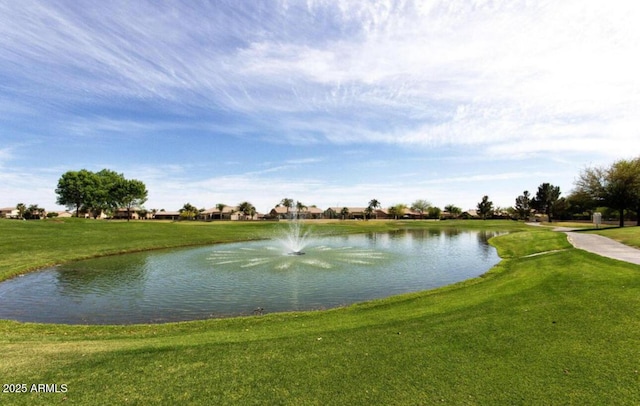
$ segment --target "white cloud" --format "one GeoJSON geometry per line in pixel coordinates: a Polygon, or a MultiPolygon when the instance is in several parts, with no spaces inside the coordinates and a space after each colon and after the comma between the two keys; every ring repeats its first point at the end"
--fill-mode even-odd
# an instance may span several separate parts
{"type": "MultiPolygon", "coordinates": [[[[114,136],[156,139],[159,134],[196,139],[219,137],[223,134],[275,144],[349,146],[400,146],[428,152],[459,150],[493,161],[507,161],[535,156],[556,155],[565,159],[603,159],[640,154],[637,132],[640,122],[640,58],[634,58],[640,39],[640,3],[624,1],[486,1],[450,0],[357,2],[353,1],[264,2],[216,4],[137,2],[77,4],[26,0],[18,5],[0,2],[0,74],[3,78],[0,117],[6,118],[0,130],[16,139],[23,132],[40,139],[53,134],[103,138],[108,147],[114,136]],[[35,128],[14,130],[12,125],[22,120],[35,128]]],[[[292,185],[283,174],[301,165],[326,163],[321,156],[298,159],[283,159],[242,173],[214,176],[192,163],[206,181],[195,180],[182,162],[161,168],[165,173],[140,172],[158,202],[183,205],[185,199],[204,205],[262,196],[264,206],[289,194],[320,201],[353,193],[347,204],[355,204],[384,187],[390,190],[384,197],[424,198],[410,183],[369,186],[352,174],[348,187],[319,178],[292,185]]],[[[14,153],[0,149],[0,166],[5,165],[14,153]]],[[[17,181],[9,179],[12,193],[22,193],[17,181]]],[[[469,178],[466,172],[449,180],[469,178]]]]}

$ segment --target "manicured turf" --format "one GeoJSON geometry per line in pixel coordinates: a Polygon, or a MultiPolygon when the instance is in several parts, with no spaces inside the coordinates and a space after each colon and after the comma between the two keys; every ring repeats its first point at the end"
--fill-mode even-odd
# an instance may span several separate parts
{"type": "MultiPolygon", "coordinates": [[[[0,404],[293,404],[524,404],[640,404],[640,268],[572,249],[562,234],[507,222],[479,222],[453,224],[457,226],[490,227],[513,232],[491,240],[505,259],[485,276],[436,290],[405,295],[322,312],[270,314],[263,316],[158,325],[122,326],[63,326],[0,322],[1,383],[66,384],[67,393],[0,393],[0,404]]],[[[55,225],[92,229],[83,236],[85,250],[63,249],[64,259],[128,250],[115,239],[102,243],[116,227],[119,233],[152,240],[133,244],[133,249],[146,249],[180,235],[188,244],[199,244],[223,238],[242,239],[269,235],[273,224],[95,224],[79,222],[55,225]]],[[[18,225],[0,222],[0,233],[10,228],[20,249],[30,246],[29,241],[37,240],[41,251],[29,262],[12,253],[7,244],[0,247],[5,274],[55,261],[55,249],[66,246],[71,237],[64,232],[32,230],[55,229],[52,224],[18,225]]],[[[318,233],[332,233],[390,229],[396,227],[448,226],[445,221],[438,224],[383,222],[346,222],[315,225],[318,233]]]]}

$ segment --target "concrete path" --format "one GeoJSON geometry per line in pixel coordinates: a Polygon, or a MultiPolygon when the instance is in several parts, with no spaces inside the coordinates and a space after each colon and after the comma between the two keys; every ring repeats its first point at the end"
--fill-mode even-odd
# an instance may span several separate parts
{"type": "MultiPolygon", "coordinates": [[[[618,260],[640,265],[640,249],[628,246],[606,237],[597,234],[593,234],[577,232],[573,228],[557,227],[553,231],[563,232],[567,234],[569,242],[576,248],[580,249],[602,256],[618,260]]],[[[540,223],[525,223],[532,226],[540,226],[540,223]]]]}
{"type": "Polygon", "coordinates": [[[606,237],[600,235],[594,234],[576,232],[561,230],[556,230],[566,232],[569,241],[574,247],[606,257],[628,262],[640,265],[640,250],[623,244],[606,237]]]}

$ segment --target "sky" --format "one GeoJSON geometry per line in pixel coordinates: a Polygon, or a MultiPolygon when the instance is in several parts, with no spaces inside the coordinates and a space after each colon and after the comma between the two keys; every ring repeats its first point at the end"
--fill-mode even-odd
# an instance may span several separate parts
{"type": "Polygon", "coordinates": [[[267,212],[285,197],[320,207],[365,206],[374,198],[384,207],[424,199],[441,208],[451,203],[465,210],[474,208],[485,194],[498,207],[510,207],[525,189],[533,193],[545,181],[560,187],[566,197],[583,169],[640,156],[640,2],[629,0],[497,1],[479,0],[365,1],[333,0],[101,1],[75,0],[63,1],[0,0],[0,207],[36,204],[50,211],[64,209],[56,204],[55,188],[61,175],[68,171],[109,169],[145,183],[149,192],[146,209],[178,210],[187,202],[201,209],[249,201],[261,212],[267,212]]]}

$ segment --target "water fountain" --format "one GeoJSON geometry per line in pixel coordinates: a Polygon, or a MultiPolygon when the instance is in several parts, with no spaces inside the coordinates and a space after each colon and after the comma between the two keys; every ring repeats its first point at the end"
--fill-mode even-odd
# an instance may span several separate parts
{"type": "Polygon", "coordinates": [[[306,254],[303,250],[308,244],[310,240],[310,230],[305,228],[299,219],[295,211],[289,221],[289,225],[287,231],[277,240],[284,246],[286,255],[293,256],[298,256],[306,254]]]}

